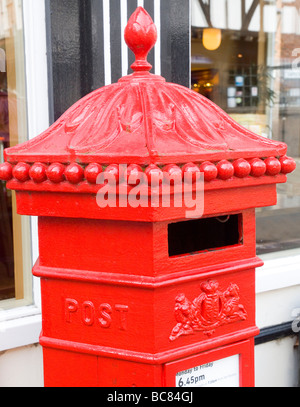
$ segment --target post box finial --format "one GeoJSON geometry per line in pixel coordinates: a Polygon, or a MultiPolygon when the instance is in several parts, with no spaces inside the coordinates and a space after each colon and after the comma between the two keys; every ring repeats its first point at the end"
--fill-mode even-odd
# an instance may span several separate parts
{"type": "Polygon", "coordinates": [[[131,50],[135,55],[136,59],[131,68],[135,71],[150,71],[152,67],[150,63],[147,60],[147,56],[150,51],[154,46],[157,40],[157,30],[155,25],[152,19],[145,9],[139,6],[131,16],[125,29],[124,35],[126,43],[131,50]]]}

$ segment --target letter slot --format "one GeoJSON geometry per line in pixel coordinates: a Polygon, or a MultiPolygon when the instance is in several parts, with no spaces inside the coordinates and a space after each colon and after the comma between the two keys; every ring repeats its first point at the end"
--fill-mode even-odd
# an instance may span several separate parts
{"type": "Polygon", "coordinates": [[[203,218],[195,220],[172,223],[168,225],[168,239],[169,257],[195,253],[201,251],[218,249],[242,243],[242,216],[238,214],[207,218],[203,218]]]}

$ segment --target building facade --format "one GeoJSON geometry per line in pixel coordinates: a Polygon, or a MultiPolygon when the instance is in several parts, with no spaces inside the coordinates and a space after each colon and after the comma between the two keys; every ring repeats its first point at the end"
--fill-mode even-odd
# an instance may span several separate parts
{"type": "MultiPolygon", "coordinates": [[[[297,46],[300,34],[300,0],[75,0],[0,0],[0,160],[4,159],[2,149],[35,137],[61,116],[63,112],[79,99],[97,88],[116,82],[120,77],[129,74],[133,58],[124,41],[123,32],[129,17],[137,6],[143,6],[153,18],[158,30],[158,41],[149,58],[153,73],[164,76],[167,80],[189,87],[218,104],[240,124],[265,137],[286,142],[289,154],[299,163],[300,149],[300,50],[297,46]]],[[[288,178],[288,183],[278,187],[278,204],[274,207],[257,210],[257,252],[266,264],[256,272],[256,290],[257,324],[261,331],[255,342],[256,387],[298,387],[298,315],[300,311],[300,210],[299,168],[288,178]]],[[[1,183],[0,219],[0,386],[43,386],[42,352],[38,340],[41,328],[41,314],[39,280],[31,276],[31,269],[38,256],[37,219],[17,216],[14,196],[1,183]]]]}

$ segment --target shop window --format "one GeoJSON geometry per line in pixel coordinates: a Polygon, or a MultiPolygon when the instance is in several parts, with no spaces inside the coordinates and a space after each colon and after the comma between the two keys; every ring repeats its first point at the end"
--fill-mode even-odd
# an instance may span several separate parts
{"type": "MultiPolygon", "coordinates": [[[[22,0],[0,0],[0,161],[3,162],[3,150],[26,140],[27,136],[26,131],[27,127],[26,120],[25,89],[24,54],[22,20],[22,0]]],[[[24,304],[29,302],[31,297],[30,270],[30,231],[28,218],[21,218],[16,212],[15,193],[6,189],[6,184],[0,181],[0,305],[1,309],[21,303],[15,300],[21,300],[24,304]]]]}
{"type": "Polygon", "coordinates": [[[299,46],[300,40],[300,0],[279,1],[274,0],[191,0],[192,11],[191,44],[191,88],[216,103],[239,123],[255,133],[268,138],[285,142],[288,146],[288,154],[297,161],[297,170],[288,177],[288,182],[278,186],[278,203],[275,207],[257,209],[257,248],[260,253],[300,248],[300,50],[299,46]]]}

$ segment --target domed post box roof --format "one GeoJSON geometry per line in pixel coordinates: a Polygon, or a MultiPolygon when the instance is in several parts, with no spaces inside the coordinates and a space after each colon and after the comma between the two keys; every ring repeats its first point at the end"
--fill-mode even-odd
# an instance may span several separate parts
{"type": "Polygon", "coordinates": [[[162,172],[170,170],[170,164],[180,173],[201,171],[204,175],[206,190],[253,185],[272,184],[286,181],[286,174],[295,170],[295,163],[293,159],[286,157],[287,146],[283,143],[271,140],[257,135],[239,125],[220,108],[208,99],[185,87],[175,84],[166,82],[164,78],[150,73],[151,66],[147,61],[147,55],[155,44],[157,37],[156,28],[148,13],[140,6],[131,17],[125,31],[125,41],[135,54],[136,60],[132,66],[133,74],[122,78],[117,83],[98,89],[77,102],[48,129],[37,137],[20,145],[5,150],[5,163],[0,166],[0,179],[9,181],[7,187],[19,191],[44,191],[90,193],[97,192],[96,178],[100,172],[112,172],[118,176],[117,164],[126,164],[130,166],[129,171],[133,169],[144,172],[148,176],[154,171],[162,172]]]}

